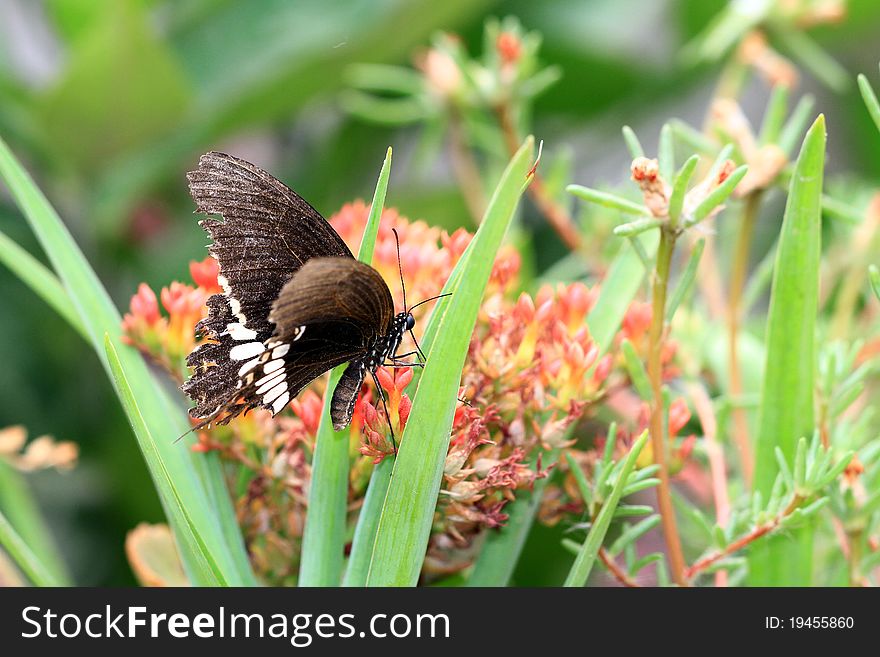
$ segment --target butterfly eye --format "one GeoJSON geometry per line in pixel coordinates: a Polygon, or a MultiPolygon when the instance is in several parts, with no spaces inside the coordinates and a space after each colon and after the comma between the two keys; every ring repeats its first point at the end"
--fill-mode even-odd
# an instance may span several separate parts
{"type": "Polygon", "coordinates": [[[406,330],[411,330],[414,328],[415,324],[415,319],[413,315],[411,314],[407,314],[406,319],[406,330]]]}

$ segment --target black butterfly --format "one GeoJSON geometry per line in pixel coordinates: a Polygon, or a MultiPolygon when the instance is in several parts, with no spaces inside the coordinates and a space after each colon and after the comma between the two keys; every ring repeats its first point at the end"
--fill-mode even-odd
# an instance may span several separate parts
{"type": "Polygon", "coordinates": [[[307,202],[281,182],[253,164],[223,153],[211,152],[201,156],[198,169],[187,174],[190,192],[200,213],[222,215],[223,221],[211,218],[199,222],[213,240],[208,252],[220,263],[219,283],[225,292],[208,298],[209,315],[196,326],[197,333],[210,339],[189,353],[187,364],[195,370],[182,388],[196,404],[189,414],[201,421],[196,429],[214,422],[222,424],[259,405],[277,415],[310,381],[337,365],[349,363],[332,396],[331,418],[336,431],[348,426],[365,373],[369,371],[383,396],[374,371],[380,366],[405,367],[422,365],[399,360],[406,356],[424,357],[420,350],[399,356],[396,352],[406,331],[412,332],[415,320],[409,309],[395,315],[390,289],[376,270],[356,260],[330,224],[307,202]]]}

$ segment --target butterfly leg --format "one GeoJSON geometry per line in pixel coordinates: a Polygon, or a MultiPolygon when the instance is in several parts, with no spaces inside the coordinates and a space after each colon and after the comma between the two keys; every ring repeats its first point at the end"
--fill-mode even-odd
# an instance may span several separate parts
{"type": "Polygon", "coordinates": [[[427,359],[416,339],[414,333],[411,329],[409,332],[416,347],[416,349],[421,358],[424,363],[427,359]]]}
{"type": "Polygon", "coordinates": [[[380,383],[374,370],[371,370],[371,375],[378,394],[382,402],[383,408],[385,412],[386,421],[390,432],[395,458],[397,454],[397,445],[387,406],[385,392],[380,383]]]}

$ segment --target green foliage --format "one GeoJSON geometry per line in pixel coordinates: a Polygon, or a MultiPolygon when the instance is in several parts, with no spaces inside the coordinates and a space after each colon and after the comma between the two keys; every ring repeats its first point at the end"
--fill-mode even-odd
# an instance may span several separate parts
{"type": "MultiPolygon", "coordinates": [[[[815,329],[818,298],[821,216],[821,199],[826,139],[824,118],[820,115],[807,134],[793,173],[776,259],[767,328],[767,362],[758,425],[755,488],[764,495],[769,495],[778,471],[774,455],[777,448],[790,460],[794,455],[796,442],[801,436],[811,433],[814,425],[815,329]]],[[[810,582],[812,565],[811,532],[805,531],[792,540],[785,539],[752,554],[751,581],[756,584],[806,585],[810,582]]]]}

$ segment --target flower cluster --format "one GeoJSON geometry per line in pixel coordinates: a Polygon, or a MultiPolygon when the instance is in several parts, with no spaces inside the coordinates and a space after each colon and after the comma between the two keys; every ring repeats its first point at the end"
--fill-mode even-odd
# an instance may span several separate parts
{"type": "Polygon", "coordinates": [[[195,286],[175,281],[161,289],[158,301],[154,291],[145,283],[140,284],[137,292],[130,301],[130,312],[123,317],[123,340],[137,347],[148,357],[163,367],[176,379],[185,375],[185,359],[195,345],[194,325],[207,313],[205,302],[210,295],[221,292],[217,279],[219,270],[216,260],[208,258],[203,261],[190,263],[190,273],[195,286]],[[159,308],[159,300],[168,316],[162,315],[159,308]]]}

